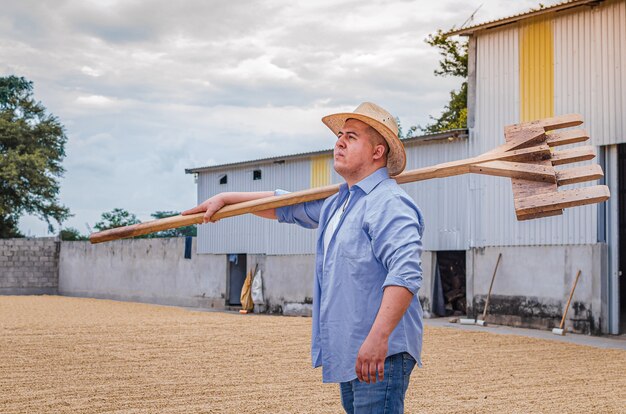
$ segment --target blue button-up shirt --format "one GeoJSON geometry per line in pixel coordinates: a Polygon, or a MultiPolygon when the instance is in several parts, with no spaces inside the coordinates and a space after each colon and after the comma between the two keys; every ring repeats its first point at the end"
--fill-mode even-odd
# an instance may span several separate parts
{"type": "Polygon", "coordinates": [[[344,182],[338,193],[324,200],[319,200],[276,209],[279,222],[296,223],[307,228],[318,228],[313,311],[312,344],[312,361],[314,367],[323,366],[323,382],[346,382],[356,378],[355,367],[357,355],[373,324],[382,300],[384,287],[392,285],[405,287],[414,294],[411,304],[390,336],[387,356],[406,351],[421,365],[420,357],[423,331],[422,310],[417,294],[422,282],[421,260],[423,225],[423,216],[413,200],[388,175],[387,168],[381,168],[350,188],[344,182]],[[350,191],[350,198],[324,256],[324,233],[331,217],[345,201],[350,191]]]}

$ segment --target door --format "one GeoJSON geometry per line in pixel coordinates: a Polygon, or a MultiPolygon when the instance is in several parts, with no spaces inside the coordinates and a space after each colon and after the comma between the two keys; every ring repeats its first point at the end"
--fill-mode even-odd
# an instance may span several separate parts
{"type": "Polygon", "coordinates": [[[236,306],[240,306],[241,304],[240,298],[242,289],[246,276],[246,254],[228,254],[227,256],[229,273],[228,271],[228,301],[227,305],[236,306]]]}

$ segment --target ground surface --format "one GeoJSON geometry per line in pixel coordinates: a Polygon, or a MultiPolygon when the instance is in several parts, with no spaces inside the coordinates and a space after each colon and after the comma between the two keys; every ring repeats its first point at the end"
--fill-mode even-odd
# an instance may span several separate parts
{"type": "MultiPolygon", "coordinates": [[[[99,413],[103,412],[130,413],[337,413],[341,410],[336,384],[321,384],[321,372],[310,368],[308,355],[311,319],[199,312],[176,308],[88,299],[41,296],[37,297],[0,297],[0,413],[99,413]]],[[[521,413],[626,413],[626,351],[596,348],[524,337],[426,327],[423,356],[424,367],[414,372],[408,393],[406,413],[464,413],[468,412],[521,413]]]]}

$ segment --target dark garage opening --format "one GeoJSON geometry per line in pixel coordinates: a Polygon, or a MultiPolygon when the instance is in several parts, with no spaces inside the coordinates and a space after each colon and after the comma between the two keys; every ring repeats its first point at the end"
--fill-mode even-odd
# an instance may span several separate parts
{"type": "Polygon", "coordinates": [[[228,264],[228,278],[227,285],[228,289],[226,306],[241,306],[241,292],[246,276],[246,254],[227,254],[228,264]]]}
{"type": "Polygon", "coordinates": [[[432,311],[439,316],[457,316],[466,315],[466,251],[437,251],[437,268],[435,274],[432,311]]]}

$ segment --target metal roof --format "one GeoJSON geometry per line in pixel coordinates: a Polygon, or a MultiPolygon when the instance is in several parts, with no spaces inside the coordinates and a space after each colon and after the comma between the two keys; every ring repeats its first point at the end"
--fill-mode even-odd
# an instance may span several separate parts
{"type": "Polygon", "coordinates": [[[448,36],[459,35],[469,36],[476,32],[494,28],[513,23],[529,18],[549,13],[558,12],[585,5],[594,6],[604,1],[605,0],[574,0],[572,1],[567,1],[539,9],[531,9],[530,11],[517,14],[512,16],[478,24],[464,28],[449,31],[444,34],[448,36]]]}
{"type": "MultiPolygon", "coordinates": [[[[284,155],[266,158],[244,161],[208,166],[185,169],[185,173],[189,174],[219,170],[226,168],[273,163],[278,162],[282,162],[286,160],[294,160],[319,155],[328,154],[332,153],[332,149],[309,152],[288,155],[284,155]]],[[[402,139],[402,142],[406,145],[416,145],[424,142],[436,140],[446,140],[458,138],[467,138],[468,134],[468,129],[455,129],[439,133],[426,135],[402,139]]]]}

